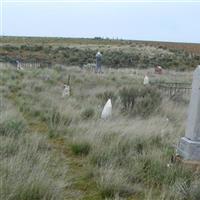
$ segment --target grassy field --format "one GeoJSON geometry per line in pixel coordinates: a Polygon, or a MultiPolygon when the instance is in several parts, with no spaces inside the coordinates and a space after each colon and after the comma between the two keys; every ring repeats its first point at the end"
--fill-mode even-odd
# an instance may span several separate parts
{"type": "Polygon", "coordinates": [[[172,99],[152,85],[144,87],[143,82],[144,75],[148,74],[151,81],[166,81],[191,82],[192,72],[178,72],[165,70],[163,75],[155,75],[152,69],[141,70],[137,69],[112,69],[104,68],[104,74],[96,74],[92,71],[86,69],[82,70],[77,66],[72,67],[68,66],[62,68],[55,64],[50,68],[36,69],[26,68],[20,71],[2,64],[0,76],[1,108],[0,131],[0,140],[1,162],[0,167],[1,197],[5,200],[22,200],[37,199],[54,200],[73,199],[96,200],[104,199],[151,200],[199,200],[200,173],[198,169],[191,168],[181,163],[171,163],[171,158],[175,153],[175,148],[180,138],[184,134],[189,98],[189,94],[176,96],[172,99]],[[108,98],[112,99],[113,109],[112,117],[107,120],[100,119],[102,109],[108,98]],[[71,78],[71,96],[62,97],[63,84],[67,83],[69,74],[71,78]]]}

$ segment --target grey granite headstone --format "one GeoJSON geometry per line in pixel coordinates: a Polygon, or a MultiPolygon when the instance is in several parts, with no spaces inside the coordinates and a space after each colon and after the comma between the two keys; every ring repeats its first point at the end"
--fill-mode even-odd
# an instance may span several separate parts
{"type": "Polygon", "coordinates": [[[177,149],[177,153],[186,160],[200,160],[200,65],[199,65],[194,72],[193,76],[192,89],[191,97],[189,106],[189,110],[187,122],[186,129],[185,137],[182,137],[179,144],[177,149]]]}

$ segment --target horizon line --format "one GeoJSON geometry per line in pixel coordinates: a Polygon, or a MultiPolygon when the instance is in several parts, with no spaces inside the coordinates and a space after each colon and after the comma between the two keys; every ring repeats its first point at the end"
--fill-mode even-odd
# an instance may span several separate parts
{"type": "Polygon", "coordinates": [[[193,44],[200,45],[200,42],[194,42],[178,41],[161,40],[153,40],[137,39],[129,39],[121,38],[115,37],[117,38],[103,37],[98,36],[90,37],[72,37],[56,36],[24,36],[20,35],[22,36],[16,35],[15,36],[9,35],[3,35],[0,37],[13,37],[30,38],[52,38],[69,39],[95,39],[96,37],[100,39],[98,40],[111,40],[115,41],[119,40],[124,41],[141,42],[155,42],[172,43],[189,44],[193,44]]]}

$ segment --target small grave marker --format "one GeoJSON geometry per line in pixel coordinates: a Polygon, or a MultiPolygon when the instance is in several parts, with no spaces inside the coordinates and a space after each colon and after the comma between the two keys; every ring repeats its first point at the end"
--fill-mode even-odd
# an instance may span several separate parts
{"type": "Polygon", "coordinates": [[[70,96],[70,86],[65,84],[64,85],[64,89],[62,95],[62,97],[69,96],[70,96]]]}
{"type": "Polygon", "coordinates": [[[107,118],[111,117],[112,113],[112,106],[111,99],[108,99],[108,100],[105,105],[102,111],[101,118],[104,119],[109,119],[107,118]]]}
{"type": "Polygon", "coordinates": [[[146,75],[145,75],[143,83],[144,85],[148,85],[149,83],[149,77],[146,75]]]}

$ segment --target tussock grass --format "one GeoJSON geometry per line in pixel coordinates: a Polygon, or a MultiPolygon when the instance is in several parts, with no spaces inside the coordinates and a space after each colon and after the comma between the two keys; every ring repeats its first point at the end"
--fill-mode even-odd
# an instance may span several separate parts
{"type": "Polygon", "coordinates": [[[91,147],[89,143],[83,141],[79,143],[73,143],[71,146],[72,152],[77,155],[88,155],[91,149],[91,147]]]}
{"type": "Polygon", "coordinates": [[[84,109],[81,114],[81,115],[84,121],[85,120],[92,118],[94,116],[95,112],[93,108],[89,107],[89,108],[84,109]]]}
{"type": "Polygon", "coordinates": [[[50,176],[48,171],[50,171],[51,167],[51,157],[48,151],[48,147],[43,139],[38,136],[30,138],[22,135],[22,138],[18,138],[17,141],[12,138],[1,138],[4,142],[3,146],[1,146],[1,150],[4,153],[1,157],[1,171],[0,175],[1,179],[1,198],[6,200],[9,199],[17,200],[38,199],[63,199],[62,195],[63,187],[63,183],[55,180],[56,176],[50,176]]]}
{"type": "Polygon", "coordinates": [[[23,118],[6,99],[3,99],[3,102],[1,102],[0,135],[0,157],[1,161],[0,168],[0,195],[2,199],[7,200],[18,200],[41,199],[53,200],[54,199],[63,199],[63,192],[64,182],[58,177],[62,174],[64,177],[65,172],[62,167],[58,167],[59,169],[56,173],[56,169],[53,173],[52,171],[53,167],[52,162],[56,163],[57,162],[52,152],[50,152],[51,148],[47,142],[47,139],[37,134],[29,135],[26,128],[27,124],[23,118]]]}
{"type": "Polygon", "coordinates": [[[158,111],[162,100],[159,91],[156,90],[156,88],[148,87],[142,87],[137,85],[137,86],[130,88],[124,88],[119,91],[119,93],[121,100],[123,107],[122,105],[122,110],[128,113],[132,114],[136,114],[141,116],[146,117],[151,114],[156,110],[158,111]]]}
{"type": "MultiPolygon", "coordinates": [[[[178,102],[181,100],[171,100],[164,95],[153,88],[145,87],[142,86],[143,78],[148,70],[110,70],[106,69],[104,74],[98,75],[91,72],[86,72],[74,67],[64,69],[49,69],[24,71],[22,76],[17,77],[19,84],[17,88],[5,92],[5,94],[15,99],[20,111],[29,118],[32,122],[37,121],[46,125],[48,135],[52,140],[59,138],[66,142],[73,156],[86,160],[89,166],[88,170],[97,184],[102,199],[127,199],[138,196],[146,200],[160,199],[197,200],[199,196],[198,190],[199,180],[199,172],[194,172],[183,165],[178,163],[174,164],[170,163],[171,157],[175,152],[175,147],[180,137],[184,134],[187,106],[188,101],[185,103],[178,102]],[[100,117],[101,110],[109,97],[113,103],[113,107],[112,118],[108,120],[101,120],[100,117]],[[66,82],[69,74],[71,75],[71,83],[73,92],[70,97],[62,98],[62,82],[66,82]],[[131,114],[128,115],[121,111],[127,107],[127,111],[131,110],[131,114]],[[42,77],[45,74],[52,78],[44,81],[42,77]],[[129,96],[131,96],[131,105],[127,105],[129,96]],[[134,88],[131,92],[123,88],[134,88]]],[[[62,199],[62,190],[61,183],[53,180],[57,180],[56,176],[50,176],[45,172],[49,171],[53,172],[56,167],[51,165],[51,153],[43,148],[39,148],[35,143],[39,138],[44,142],[48,139],[39,137],[26,139],[23,132],[16,139],[20,145],[22,138],[29,144],[30,150],[26,144],[22,149],[19,145],[10,145],[15,138],[3,134],[1,136],[5,142],[1,148],[4,153],[7,145],[8,147],[8,154],[12,158],[13,152],[21,152],[22,155],[24,151],[30,152],[31,158],[35,160],[39,165],[37,169],[29,167],[30,177],[32,177],[32,169],[42,176],[36,176],[37,181],[41,187],[34,186],[29,193],[36,193],[45,199],[62,199]]],[[[151,75],[153,79],[165,79],[173,81],[175,77],[169,73],[164,76],[151,75]]],[[[10,74],[6,71],[4,72],[7,77],[4,89],[10,85],[10,74]]],[[[184,81],[187,74],[180,73],[180,80],[184,81]]],[[[21,191],[26,191],[26,187],[18,183],[21,191]]],[[[16,197],[26,199],[27,196],[18,197],[16,192],[16,197]]],[[[36,184],[31,178],[30,182],[36,184]]],[[[23,163],[19,158],[24,166],[29,165],[23,163]]],[[[10,161],[12,167],[14,162],[10,161]]],[[[13,82],[12,87],[16,86],[13,82]]]]}

